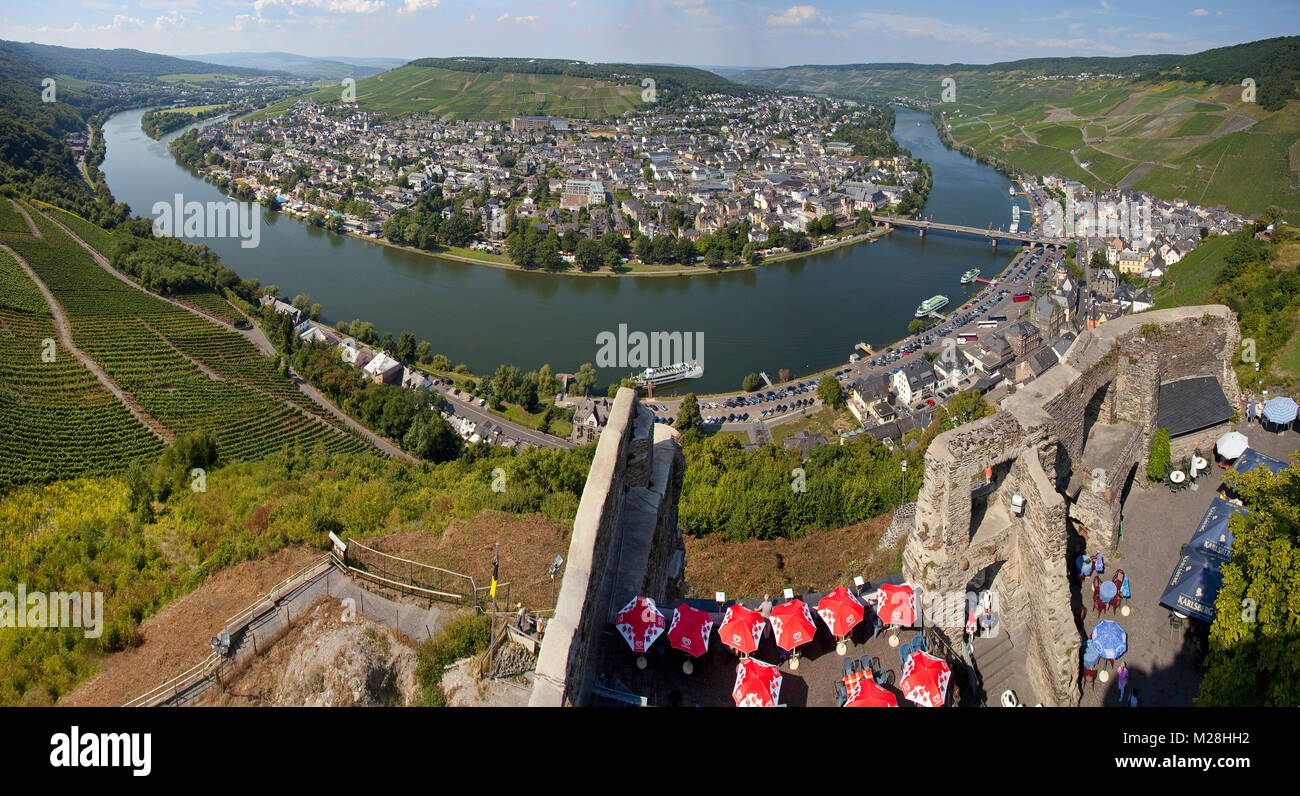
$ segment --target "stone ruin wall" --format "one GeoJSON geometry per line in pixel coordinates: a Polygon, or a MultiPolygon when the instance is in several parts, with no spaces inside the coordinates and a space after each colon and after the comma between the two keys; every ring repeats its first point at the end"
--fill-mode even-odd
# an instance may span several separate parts
{"type": "MultiPolygon", "coordinates": [[[[1067,550],[1071,537],[1071,513],[1081,510],[1063,495],[1086,451],[1089,406],[1102,388],[1095,423],[1126,421],[1134,425],[1134,436],[1115,453],[1120,480],[1135,464],[1143,468],[1155,426],[1159,383],[1192,376],[1216,375],[1229,401],[1237,404],[1240,394],[1231,362],[1241,340],[1234,315],[1222,305],[1150,312],[1118,319],[1081,335],[1059,365],[1005,400],[996,414],[937,436],[926,454],[925,480],[918,497],[916,519],[903,555],[903,576],[926,591],[960,591],[983,568],[1002,562],[995,582],[1005,623],[1027,639],[1026,671],[1040,701],[1050,705],[1077,705],[1080,637],[1072,612],[1067,550]],[[972,529],[971,479],[984,469],[1011,461],[1010,469],[988,500],[990,506],[979,529],[972,529]],[[1016,516],[1009,501],[1017,493],[1026,500],[1022,516],[1016,516]]],[[[1118,519],[1121,488],[1114,488],[1099,496],[1085,490],[1082,500],[1105,504],[1087,512],[1107,512],[1118,519]]],[[[962,627],[938,629],[954,643],[962,638],[962,627]]]]}
{"type": "Polygon", "coordinates": [[[592,663],[595,644],[621,605],[612,605],[615,593],[628,586],[661,602],[680,585],[684,567],[684,543],[677,527],[678,503],[684,471],[684,459],[675,431],[653,423],[652,413],[640,404],[633,389],[621,388],[618,393],[600,436],[576,516],[554,616],[550,621],[538,657],[530,706],[556,707],[586,704],[594,679],[592,663]],[[644,565],[633,574],[634,584],[620,583],[620,557],[626,555],[631,515],[648,504],[653,515],[636,518],[652,526],[650,548],[644,565]]]}

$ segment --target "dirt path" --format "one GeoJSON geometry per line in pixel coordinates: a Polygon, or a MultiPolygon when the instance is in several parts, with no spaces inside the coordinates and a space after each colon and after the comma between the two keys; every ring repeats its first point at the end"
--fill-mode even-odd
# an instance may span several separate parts
{"type": "Polygon", "coordinates": [[[135,647],[105,656],[99,673],[67,694],[57,703],[61,706],[119,706],[202,661],[211,651],[209,642],[214,629],[221,627],[226,620],[266,594],[268,590],[318,557],[320,551],[304,546],[283,549],[263,559],[248,561],[218,571],[199,587],[168,605],[143,623],[140,628],[142,643],[135,647]]]}
{"type": "Polygon", "coordinates": [[[23,206],[13,199],[9,199],[14,208],[23,216],[31,231],[31,234],[38,240],[43,239],[43,236],[31,217],[23,206]]]}
{"type": "Polygon", "coordinates": [[[133,397],[115,384],[93,359],[76,347],[72,339],[69,322],[63,309],[45,284],[25,260],[7,245],[0,243],[0,248],[10,254],[40,290],[51,312],[61,345],[88,369],[110,393],[123,403],[134,416],[164,442],[171,443],[175,438],[174,433],[155,418],[143,410],[133,397]]]}
{"type": "MultiPolygon", "coordinates": [[[[251,342],[265,355],[270,358],[278,357],[279,353],[260,328],[254,325],[249,329],[238,329],[227,321],[192,306],[148,290],[113,267],[107,258],[87,243],[56,218],[47,213],[42,214],[58,226],[86,250],[100,267],[120,281],[140,291],[218,324],[224,328],[239,333],[251,342]]],[[[359,434],[371,444],[387,455],[413,463],[418,463],[417,459],[347,415],[297,374],[291,370],[291,377],[300,390],[316,404],[359,434]]]]}

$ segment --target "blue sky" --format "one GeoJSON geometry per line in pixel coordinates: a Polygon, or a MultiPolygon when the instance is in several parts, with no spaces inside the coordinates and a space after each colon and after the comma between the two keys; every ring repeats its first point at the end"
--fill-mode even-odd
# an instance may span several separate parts
{"type": "Polygon", "coordinates": [[[403,58],[468,55],[554,57],[590,60],[750,66],[887,61],[986,63],[1027,57],[1188,52],[1300,32],[1300,4],[1293,0],[1258,0],[1174,2],[1163,0],[1080,0],[1068,3],[959,1],[882,4],[858,0],[593,0],[51,0],[0,9],[1,38],[78,47],[124,47],[180,55],[209,52],[278,50],[307,55],[390,56],[403,58]]]}

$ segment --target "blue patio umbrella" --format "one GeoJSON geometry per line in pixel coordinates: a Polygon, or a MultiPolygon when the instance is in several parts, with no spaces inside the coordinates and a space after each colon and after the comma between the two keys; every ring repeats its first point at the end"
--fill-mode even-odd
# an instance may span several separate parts
{"type": "Polygon", "coordinates": [[[1083,656],[1083,663],[1085,668],[1095,669],[1101,656],[1101,651],[1095,640],[1089,639],[1086,645],[1083,656]]]}
{"type": "Polygon", "coordinates": [[[1249,513],[1244,507],[1216,497],[1199,524],[1188,545],[1188,549],[1219,557],[1225,560],[1231,557],[1234,536],[1229,529],[1229,518],[1234,515],[1245,515],[1249,513]]]}
{"type": "Polygon", "coordinates": [[[1215,615],[1215,601],[1222,584],[1221,559],[1195,550],[1189,550],[1179,561],[1159,602],[1181,614],[1195,617],[1207,622],[1213,622],[1215,615]]]}
{"type": "Polygon", "coordinates": [[[1239,473],[1245,473],[1260,467],[1265,467],[1275,474],[1287,468],[1288,464],[1280,460],[1266,456],[1251,448],[1247,448],[1232,466],[1232,470],[1239,473]]]}
{"type": "Polygon", "coordinates": [[[1119,624],[1112,620],[1103,620],[1094,627],[1090,638],[1096,642],[1102,656],[1110,660],[1116,660],[1126,652],[1127,646],[1127,634],[1119,624]]]}
{"type": "Polygon", "coordinates": [[[1293,399],[1283,396],[1277,396],[1267,401],[1263,408],[1263,417],[1270,422],[1284,425],[1289,424],[1296,419],[1299,407],[1293,399]]]}

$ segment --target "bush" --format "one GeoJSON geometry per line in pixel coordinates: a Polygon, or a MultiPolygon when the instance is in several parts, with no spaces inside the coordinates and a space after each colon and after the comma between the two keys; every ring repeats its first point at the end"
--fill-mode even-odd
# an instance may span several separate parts
{"type": "Polygon", "coordinates": [[[445,707],[446,699],[440,685],[446,667],[457,661],[486,650],[491,630],[491,623],[488,615],[472,614],[455,619],[432,638],[424,641],[417,649],[417,662],[416,677],[421,686],[421,704],[427,707],[445,707]]]}
{"type": "Polygon", "coordinates": [[[1170,435],[1167,429],[1162,427],[1158,429],[1152,439],[1147,466],[1147,477],[1150,482],[1162,481],[1170,473],[1171,460],[1170,435]]]}

